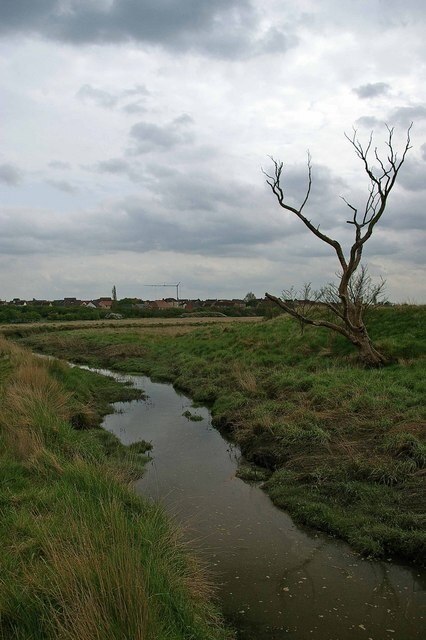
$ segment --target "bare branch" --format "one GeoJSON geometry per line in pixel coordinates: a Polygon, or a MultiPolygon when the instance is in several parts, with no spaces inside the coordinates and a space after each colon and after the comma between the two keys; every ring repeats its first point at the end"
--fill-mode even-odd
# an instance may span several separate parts
{"type": "Polygon", "coordinates": [[[385,284],[383,280],[378,284],[373,284],[365,268],[361,263],[364,245],[369,239],[386,208],[388,199],[411,145],[411,123],[407,130],[405,146],[399,155],[394,145],[394,128],[386,125],[388,135],[385,143],[387,147],[386,159],[381,157],[376,146],[373,150],[373,131],[370,135],[366,147],[360,142],[357,131],[354,127],[352,137],[345,135],[360,160],[369,179],[370,184],[364,206],[361,211],[342,196],[342,199],[352,212],[352,219],[345,221],[354,228],[354,239],[347,259],[339,242],[319,230],[302,212],[310,196],[312,184],[312,170],[310,154],[308,152],[308,182],[305,196],[299,208],[289,205],[285,200],[285,194],[282,184],[283,163],[273,159],[274,175],[265,174],[269,185],[282,208],[298,217],[313,235],[334,248],[341,267],[338,286],[328,285],[318,292],[314,292],[307,284],[301,300],[295,299],[294,291],[284,292],[284,300],[267,293],[267,298],[297,320],[301,325],[312,325],[328,328],[348,338],[359,350],[361,359],[370,366],[382,366],[386,360],[372,345],[362,318],[364,310],[371,304],[377,304],[385,284]],[[319,300],[336,318],[336,322],[330,322],[318,314],[312,318],[309,313],[319,300]],[[370,162],[370,153],[378,166],[374,167],[370,162]]]}
{"type": "Polygon", "coordinates": [[[324,242],[333,247],[341,264],[342,268],[346,268],[346,263],[341,245],[338,241],[331,238],[319,230],[319,226],[315,227],[303,214],[302,211],[308,200],[310,195],[312,184],[312,174],[311,157],[308,151],[308,183],[306,193],[301,205],[298,209],[285,202],[283,189],[281,185],[281,177],[284,163],[276,161],[273,157],[271,157],[274,167],[274,175],[272,176],[267,173],[262,169],[262,171],[267,178],[267,183],[276,197],[280,206],[284,209],[292,213],[297,216],[314,235],[324,242]]]}
{"type": "Polygon", "coordinates": [[[381,160],[376,147],[374,151],[375,158],[379,163],[382,173],[380,177],[376,176],[368,160],[368,154],[372,145],[373,134],[370,134],[369,142],[365,151],[358,139],[356,129],[352,139],[345,135],[355,149],[356,153],[363,163],[366,172],[370,179],[371,183],[362,221],[357,224],[356,215],[354,220],[356,231],[355,241],[351,247],[347,273],[345,277],[345,286],[359,265],[362,253],[362,247],[372,235],[374,227],[378,223],[386,208],[387,200],[396,180],[399,171],[411,146],[410,141],[411,123],[407,131],[406,141],[400,162],[397,161],[397,155],[393,145],[394,129],[386,125],[388,132],[388,138],[386,142],[388,149],[388,166],[381,160]],[[361,231],[365,228],[364,234],[361,231]]]}
{"type": "Polygon", "coordinates": [[[332,330],[341,334],[348,338],[349,338],[349,334],[342,326],[323,320],[314,320],[305,316],[292,307],[282,300],[268,293],[265,293],[265,297],[273,302],[280,307],[290,315],[297,319],[305,324],[320,327],[324,327],[332,330]]]}
{"type": "Polygon", "coordinates": [[[308,177],[308,186],[305,198],[303,201],[299,211],[301,213],[307,201],[308,201],[311,190],[312,184],[312,171],[311,156],[309,151],[308,149],[307,155],[308,177]]]}

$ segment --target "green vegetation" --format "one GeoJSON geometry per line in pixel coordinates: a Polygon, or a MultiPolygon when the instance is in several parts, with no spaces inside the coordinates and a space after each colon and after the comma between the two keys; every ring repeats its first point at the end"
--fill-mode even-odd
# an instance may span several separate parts
{"type": "Polygon", "coordinates": [[[260,467],[254,464],[250,464],[242,462],[238,467],[236,475],[241,479],[248,483],[257,483],[266,481],[271,475],[273,472],[263,467],[260,467]]]}
{"type": "Polygon", "coordinates": [[[182,307],[173,307],[160,309],[138,306],[131,298],[113,302],[111,309],[94,308],[77,305],[70,306],[29,303],[25,305],[9,304],[0,304],[0,324],[24,324],[44,322],[81,321],[96,321],[108,319],[112,313],[120,315],[124,318],[137,319],[145,318],[149,319],[162,318],[174,319],[182,317],[219,317],[223,316],[238,317],[269,316],[278,315],[279,310],[275,310],[273,304],[263,301],[252,301],[245,307],[232,306],[210,307],[203,307],[190,312],[182,307]]]}
{"type": "Polygon", "coordinates": [[[63,321],[86,320],[98,320],[104,318],[109,311],[78,306],[60,306],[36,305],[30,304],[26,306],[14,305],[4,305],[0,306],[0,324],[16,324],[37,322],[44,321],[63,321]]]}
{"type": "Polygon", "coordinates": [[[191,411],[188,410],[184,411],[183,414],[181,414],[189,420],[194,422],[203,421],[203,417],[201,415],[192,413],[191,411]]]}
{"type": "Polygon", "coordinates": [[[425,413],[423,409],[426,347],[425,333],[426,307],[401,306],[371,309],[367,320],[372,340],[395,363],[379,370],[362,369],[357,363],[355,352],[347,341],[324,330],[306,328],[302,336],[297,323],[286,317],[256,323],[236,322],[196,327],[179,323],[174,326],[64,331],[55,333],[27,335],[24,341],[36,350],[121,371],[150,375],[156,380],[169,381],[192,397],[195,402],[209,404],[217,427],[226,430],[241,447],[247,461],[269,470],[271,474],[264,486],[275,503],[288,511],[298,521],[346,539],[360,552],[374,556],[398,556],[418,563],[426,557],[425,510],[425,413]]]}
{"type": "Polygon", "coordinates": [[[2,339],[0,343],[0,390],[2,405],[0,417],[0,536],[2,551],[0,555],[0,638],[7,640],[51,640],[61,638],[68,640],[219,640],[228,637],[209,599],[211,590],[201,567],[188,553],[177,531],[159,507],[138,498],[128,486],[132,479],[141,475],[149,443],[140,442],[127,448],[113,435],[97,427],[101,415],[108,410],[107,401],[136,397],[137,391],[95,374],[71,368],[56,361],[39,358],[2,339]]]}

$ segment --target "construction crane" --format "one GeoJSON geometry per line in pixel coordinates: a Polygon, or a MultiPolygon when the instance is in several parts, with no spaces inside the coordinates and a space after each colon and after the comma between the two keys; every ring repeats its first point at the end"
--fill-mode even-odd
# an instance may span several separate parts
{"type": "Polygon", "coordinates": [[[181,281],[177,283],[169,284],[165,283],[159,284],[147,284],[143,286],[154,287],[175,287],[176,289],[176,300],[179,301],[179,286],[181,285],[181,281]]]}

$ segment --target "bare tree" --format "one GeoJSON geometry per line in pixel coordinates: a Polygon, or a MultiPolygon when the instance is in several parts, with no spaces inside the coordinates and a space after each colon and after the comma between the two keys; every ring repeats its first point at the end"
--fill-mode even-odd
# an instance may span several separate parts
{"type": "Polygon", "coordinates": [[[393,139],[394,129],[386,125],[388,134],[386,142],[387,152],[385,160],[380,157],[377,147],[373,148],[373,132],[365,148],[361,143],[355,128],[352,137],[346,136],[362,163],[370,182],[369,191],[364,208],[361,212],[344,198],[343,199],[351,211],[351,219],[346,222],[354,227],[354,240],[346,257],[340,243],[321,231],[302,212],[310,196],[312,184],[312,169],[311,158],[308,151],[308,182],[305,196],[299,208],[294,207],[286,202],[282,180],[283,163],[272,159],[274,169],[273,176],[266,173],[267,181],[279,204],[283,209],[298,217],[314,236],[334,249],[340,266],[337,285],[329,285],[321,290],[321,294],[315,293],[316,301],[322,301],[333,314],[333,322],[317,317],[312,318],[305,314],[303,308],[291,301],[265,293],[266,297],[303,324],[325,327],[346,337],[359,351],[360,359],[368,366],[376,367],[386,364],[386,358],[376,349],[372,343],[363,320],[363,313],[366,307],[376,300],[383,287],[383,282],[374,287],[364,267],[360,265],[364,246],[372,235],[375,227],[385,211],[390,193],[393,188],[410,146],[411,123],[407,131],[405,145],[400,158],[396,152],[393,139]],[[373,166],[370,161],[371,152],[378,166],[373,166]]]}

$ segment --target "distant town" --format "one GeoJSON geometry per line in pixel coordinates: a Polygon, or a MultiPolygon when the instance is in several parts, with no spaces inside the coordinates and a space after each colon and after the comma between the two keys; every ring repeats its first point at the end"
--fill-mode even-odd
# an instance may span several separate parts
{"type": "Polygon", "coordinates": [[[178,299],[171,297],[153,300],[143,300],[139,298],[125,298],[121,300],[117,300],[111,297],[103,297],[87,300],[82,300],[75,297],[66,297],[62,299],[51,300],[37,299],[25,300],[18,298],[14,298],[9,301],[0,301],[0,305],[22,306],[75,307],[80,307],[92,309],[100,309],[107,310],[112,309],[114,305],[119,305],[131,306],[142,309],[154,309],[159,310],[164,309],[179,308],[191,311],[195,309],[212,308],[244,308],[248,306],[253,306],[253,303],[263,304],[266,299],[253,297],[248,294],[245,299],[208,299],[204,300],[196,299],[178,299]]]}
{"type": "MultiPolygon", "coordinates": [[[[115,286],[111,296],[83,300],[76,297],[68,297],[53,300],[37,299],[26,300],[17,298],[7,301],[0,301],[0,323],[26,323],[44,321],[100,320],[104,319],[119,320],[126,318],[144,318],[161,317],[166,318],[214,316],[262,316],[272,318],[284,312],[275,304],[266,298],[257,298],[251,291],[242,299],[182,299],[173,297],[151,300],[146,300],[136,297],[117,299],[115,286]]],[[[305,311],[314,307],[327,307],[327,303],[317,300],[290,299],[285,302],[298,307],[302,307],[305,311]]],[[[389,306],[391,302],[380,302],[381,306],[389,306]]]]}
{"type": "Polygon", "coordinates": [[[280,311],[265,298],[258,298],[251,292],[242,299],[181,299],[173,297],[151,300],[145,300],[135,297],[117,299],[115,295],[83,300],[76,297],[67,297],[52,300],[40,299],[28,299],[14,298],[9,301],[0,301],[0,323],[24,323],[42,321],[114,319],[145,317],[169,317],[218,315],[239,316],[276,315],[280,311]]]}

